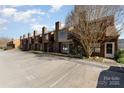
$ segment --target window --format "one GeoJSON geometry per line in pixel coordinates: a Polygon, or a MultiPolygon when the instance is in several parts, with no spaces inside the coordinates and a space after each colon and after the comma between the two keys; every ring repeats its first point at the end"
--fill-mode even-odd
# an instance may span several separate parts
{"type": "Polygon", "coordinates": [[[107,52],[108,54],[112,54],[112,44],[107,44],[107,52]]]}
{"type": "Polygon", "coordinates": [[[67,43],[63,43],[61,48],[63,53],[68,53],[69,51],[69,44],[67,43]]]}
{"type": "Polygon", "coordinates": [[[96,53],[100,53],[100,46],[99,48],[95,47],[94,52],[96,53]]]}
{"type": "Polygon", "coordinates": [[[67,45],[63,45],[63,50],[65,51],[69,50],[68,49],[67,45]]]}
{"type": "Polygon", "coordinates": [[[98,53],[100,53],[100,43],[97,43],[93,44],[93,45],[92,49],[93,47],[93,52],[98,53]]]}

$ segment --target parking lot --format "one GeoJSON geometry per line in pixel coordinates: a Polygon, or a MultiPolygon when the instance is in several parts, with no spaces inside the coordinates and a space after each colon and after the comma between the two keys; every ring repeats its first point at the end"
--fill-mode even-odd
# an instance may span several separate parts
{"type": "Polygon", "coordinates": [[[66,88],[71,87],[79,88],[77,87],[97,87],[98,79],[101,72],[101,71],[105,70],[109,68],[109,66],[103,66],[98,64],[94,64],[81,61],[81,59],[77,59],[66,57],[57,56],[45,54],[35,54],[27,52],[23,52],[18,50],[9,50],[7,51],[0,51],[0,87],[7,87],[30,88],[35,88],[48,87],[46,88],[58,87],[62,88],[62,87],[66,88]]]}

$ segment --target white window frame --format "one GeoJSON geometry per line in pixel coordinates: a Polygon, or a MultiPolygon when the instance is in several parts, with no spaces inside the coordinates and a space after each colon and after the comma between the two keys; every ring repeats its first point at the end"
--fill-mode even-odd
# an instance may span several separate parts
{"type": "Polygon", "coordinates": [[[95,43],[100,45],[99,46],[95,46],[91,47],[93,48],[93,52],[96,53],[100,53],[101,50],[100,43],[95,43]],[[96,49],[98,49],[99,47],[99,51],[96,51],[96,49]]]}
{"type": "Polygon", "coordinates": [[[114,58],[115,50],[115,43],[113,42],[105,42],[105,57],[114,58]],[[112,44],[112,54],[108,54],[107,52],[107,48],[106,50],[107,46],[106,48],[107,44],[112,44]]]}

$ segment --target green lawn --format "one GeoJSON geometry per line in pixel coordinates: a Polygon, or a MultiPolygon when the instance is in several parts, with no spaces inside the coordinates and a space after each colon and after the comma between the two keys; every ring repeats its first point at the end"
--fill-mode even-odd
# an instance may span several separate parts
{"type": "Polygon", "coordinates": [[[118,55],[117,58],[117,62],[119,63],[123,63],[124,65],[124,50],[121,50],[118,55]]]}

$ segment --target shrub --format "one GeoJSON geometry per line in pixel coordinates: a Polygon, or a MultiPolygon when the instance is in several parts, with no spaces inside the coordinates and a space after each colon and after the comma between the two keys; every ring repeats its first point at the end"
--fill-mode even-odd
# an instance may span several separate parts
{"type": "Polygon", "coordinates": [[[117,59],[118,64],[119,63],[123,63],[124,65],[124,50],[121,50],[118,54],[117,59]]]}

